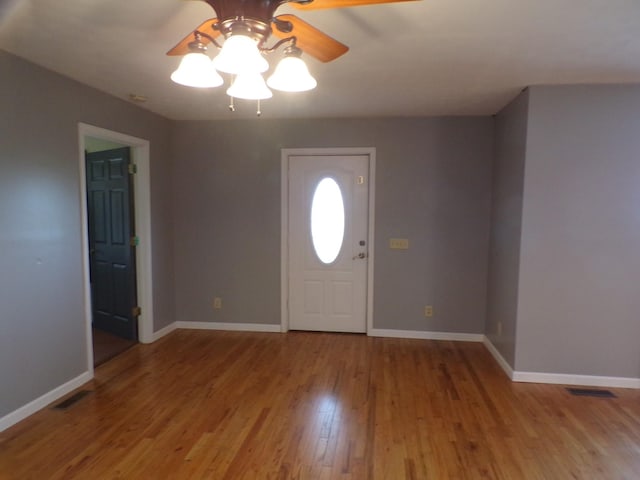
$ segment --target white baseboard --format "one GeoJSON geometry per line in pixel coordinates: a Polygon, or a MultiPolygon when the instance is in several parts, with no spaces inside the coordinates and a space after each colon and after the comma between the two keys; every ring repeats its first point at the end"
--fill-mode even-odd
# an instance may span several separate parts
{"type": "Polygon", "coordinates": [[[515,382],[550,384],[594,387],[623,388],[640,389],[640,379],[636,378],[596,376],[537,372],[515,371],[502,356],[489,339],[485,336],[484,344],[497,362],[505,372],[510,379],[515,382]]]}
{"type": "Polygon", "coordinates": [[[178,321],[175,328],[188,329],[215,330],[261,332],[281,333],[281,326],[278,324],[261,324],[239,323],[200,322],[186,321],[178,321]]]}
{"type": "Polygon", "coordinates": [[[512,368],[509,364],[500,353],[493,344],[488,337],[484,336],[483,341],[484,345],[489,351],[499,365],[512,381],[514,377],[514,372],[512,368]]]}
{"type": "Polygon", "coordinates": [[[483,334],[444,332],[415,331],[411,330],[378,329],[373,328],[367,333],[369,336],[380,337],[416,339],[438,340],[453,341],[478,342],[482,342],[484,338],[483,334]]]}
{"type": "Polygon", "coordinates": [[[172,332],[178,328],[176,322],[174,322],[153,333],[152,335],[151,342],[152,343],[158,340],[168,334],[172,332]]]}
{"type": "Polygon", "coordinates": [[[640,389],[640,379],[623,377],[613,377],[549,373],[529,372],[523,372],[515,371],[513,375],[513,381],[527,383],[538,383],[578,386],[620,388],[640,389]]]}
{"type": "Polygon", "coordinates": [[[1,432],[40,410],[60,398],[93,379],[93,375],[90,372],[86,372],[56,388],[1,418],[0,419],[0,432],[1,432]]]}

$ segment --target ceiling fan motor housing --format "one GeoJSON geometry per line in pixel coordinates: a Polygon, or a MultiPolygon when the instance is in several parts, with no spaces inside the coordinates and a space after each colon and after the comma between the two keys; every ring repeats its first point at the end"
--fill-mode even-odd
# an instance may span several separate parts
{"type": "Polygon", "coordinates": [[[270,37],[272,30],[269,22],[265,22],[244,16],[238,16],[240,17],[228,18],[221,21],[215,27],[227,38],[233,35],[245,35],[257,40],[258,45],[262,45],[270,37]]]}
{"type": "Polygon", "coordinates": [[[214,9],[220,20],[216,27],[226,38],[235,34],[242,34],[251,36],[258,39],[259,44],[263,44],[268,38],[272,32],[271,23],[274,18],[276,10],[283,4],[289,2],[289,0],[205,0],[214,9]]]}

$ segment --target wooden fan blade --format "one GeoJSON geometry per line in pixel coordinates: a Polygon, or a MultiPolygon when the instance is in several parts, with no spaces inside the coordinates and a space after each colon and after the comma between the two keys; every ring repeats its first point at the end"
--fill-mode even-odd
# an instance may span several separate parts
{"type": "Polygon", "coordinates": [[[408,1],[416,1],[414,0],[314,0],[309,3],[298,3],[294,1],[289,2],[288,4],[298,9],[305,10],[311,10],[335,8],[380,4],[387,3],[392,3],[408,1]]]}
{"type": "Polygon", "coordinates": [[[296,46],[308,54],[323,62],[328,62],[334,60],[348,51],[348,47],[322,32],[294,15],[284,14],[276,17],[278,22],[288,22],[292,27],[291,32],[283,32],[278,29],[276,21],[272,23],[273,34],[279,38],[284,39],[292,36],[296,36],[296,46]]]}
{"type": "MultiPolygon", "coordinates": [[[[213,38],[215,38],[222,34],[213,27],[220,21],[216,18],[212,18],[205,21],[165,54],[169,56],[181,56],[189,53],[189,43],[196,41],[195,32],[198,31],[206,34],[213,38]]],[[[201,35],[200,40],[202,44],[206,45],[212,42],[206,37],[201,35]]]]}

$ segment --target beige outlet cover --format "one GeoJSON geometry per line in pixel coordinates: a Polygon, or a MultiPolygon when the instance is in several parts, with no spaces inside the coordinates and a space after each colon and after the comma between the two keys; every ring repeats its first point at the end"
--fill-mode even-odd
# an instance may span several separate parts
{"type": "Polygon", "coordinates": [[[389,247],[392,249],[408,249],[409,247],[409,240],[404,238],[391,238],[389,242],[389,247]]]}

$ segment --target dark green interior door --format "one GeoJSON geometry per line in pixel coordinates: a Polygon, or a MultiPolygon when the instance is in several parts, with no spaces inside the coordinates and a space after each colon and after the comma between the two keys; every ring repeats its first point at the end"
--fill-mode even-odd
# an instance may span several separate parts
{"type": "Polygon", "coordinates": [[[129,172],[130,152],[128,147],[86,154],[87,170],[87,191],[90,255],[90,266],[93,326],[124,338],[137,340],[137,332],[135,250],[134,242],[133,187],[129,172]]]}

